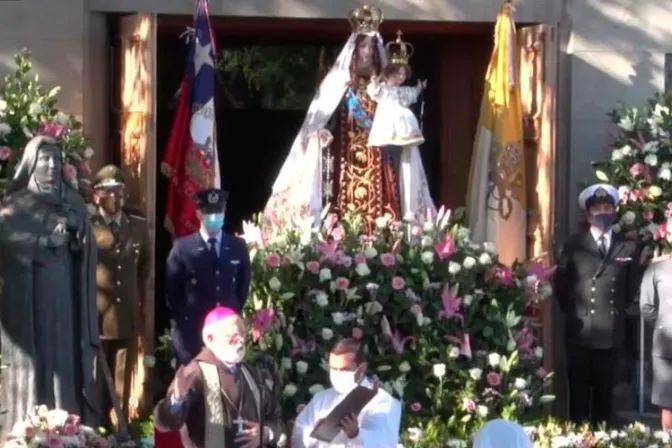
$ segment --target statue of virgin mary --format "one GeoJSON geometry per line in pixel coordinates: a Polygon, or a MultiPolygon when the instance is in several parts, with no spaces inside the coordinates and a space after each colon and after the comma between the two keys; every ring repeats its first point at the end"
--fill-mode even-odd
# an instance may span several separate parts
{"type": "Polygon", "coordinates": [[[336,213],[352,211],[362,218],[366,231],[373,232],[376,218],[388,215],[391,220],[398,221],[410,214],[423,213],[434,205],[429,193],[426,176],[418,147],[405,147],[398,158],[391,157],[379,148],[368,145],[368,138],[376,106],[365,90],[372,75],[380,74],[387,62],[383,42],[378,30],[384,16],[378,8],[365,6],[351,11],[349,16],[352,32],[335,63],[320,85],[316,96],[310,105],[306,117],[274,184],[271,196],[263,214],[278,219],[283,217],[309,214],[318,218],[325,206],[330,205],[336,213]]]}

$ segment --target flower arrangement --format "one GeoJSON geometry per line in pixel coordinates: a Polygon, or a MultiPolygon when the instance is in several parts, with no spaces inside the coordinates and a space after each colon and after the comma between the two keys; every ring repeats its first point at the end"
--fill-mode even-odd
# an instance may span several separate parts
{"type": "Polygon", "coordinates": [[[598,180],[612,184],[619,188],[621,219],[617,226],[651,245],[663,244],[668,230],[665,225],[668,217],[672,216],[672,114],[672,96],[657,93],[644,108],[620,108],[611,113],[611,118],[617,128],[617,133],[613,142],[607,148],[610,159],[594,163],[596,176],[598,180]]]}
{"type": "Polygon", "coordinates": [[[56,106],[59,86],[48,91],[39,84],[39,75],[32,73],[33,66],[30,51],[24,50],[13,57],[17,68],[15,72],[6,75],[0,86],[0,200],[8,183],[13,177],[16,164],[20,161],[23,149],[28,141],[36,135],[45,135],[57,139],[66,155],[64,173],[73,180],[73,184],[81,186],[89,182],[83,177],[91,173],[90,159],[94,154],[94,150],[90,148],[82,130],[82,125],[75,117],[67,115],[59,111],[56,106]]]}
{"type": "Polygon", "coordinates": [[[263,219],[256,224],[246,223],[244,228],[251,255],[253,279],[248,311],[254,348],[264,353],[275,367],[286,418],[291,421],[313,395],[328,386],[327,358],[330,345],[339,337],[352,337],[362,342],[370,373],[376,376],[381,386],[404,402],[404,428],[416,427],[434,442],[452,437],[463,438],[473,433],[486,420],[498,417],[524,421],[539,417],[541,405],[554,397],[543,393],[552,375],[542,367],[543,351],[537,341],[534,320],[524,317],[524,311],[550,295],[549,278],[553,270],[539,263],[517,264],[510,268],[499,263],[490,246],[472,243],[467,229],[456,223],[450,211],[442,210],[436,215],[419,216],[403,222],[393,222],[387,217],[379,217],[374,235],[364,235],[359,217],[348,212],[340,222],[334,215],[323,214],[317,226],[312,216],[263,219]]]}
{"type": "MultiPolygon", "coordinates": [[[[593,431],[586,427],[578,427],[570,425],[563,425],[553,421],[536,426],[528,426],[524,428],[536,446],[544,448],[635,448],[639,447],[656,448],[669,447],[672,442],[672,432],[656,431],[640,423],[633,423],[619,430],[603,430],[593,431]]],[[[403,447],[410,448],[469,448],[473,445],[466,439],[449,438],[442,444],[426,440],[425,433],[417,428],[410,428],[403,437],[403,447]]]]}

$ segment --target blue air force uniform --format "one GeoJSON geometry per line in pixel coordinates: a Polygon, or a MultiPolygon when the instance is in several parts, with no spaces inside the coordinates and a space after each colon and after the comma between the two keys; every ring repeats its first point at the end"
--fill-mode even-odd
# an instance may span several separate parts
{"type": "MultiPolygon", "coordinates": [[[[241,312],[248,296],[250,284],[250,260],[246,242],[241,238],[224,234],[221,230],[214,235],[206,230],[203,224],[198,232],[175,240],[167,261],[165,288],[167,303],[171,316],[173,347],[177,361],[181,364],[186,364],[199,353],[202,347],[202,325],[207,312],[216,306],[225,306],[241,312]]],[[[228,196],[225,191],[213,189],[200,192],[196,195],[200,212],[205,215],[204,219],[224,213],[228,196]]]]}

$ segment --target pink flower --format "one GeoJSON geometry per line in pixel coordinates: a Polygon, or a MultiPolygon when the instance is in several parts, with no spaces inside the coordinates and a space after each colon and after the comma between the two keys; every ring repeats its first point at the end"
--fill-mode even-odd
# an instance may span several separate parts
{"type": "Polygon", "coordinates": [[[460,346],[459,351],[460,355],[467,357],[468,359],[472,359],[472,351],[470,343],[470,335],[467,333],[465,333],[460,343],[460,346]]]}
{"type": "Polygon", "coordinates": [[[397,291],[398,291],[405,287],[405,281],[402,277],[396,276],[392,278],[392,288],[397,291]]]}
{"type": "Polygon", "coordinates": [[[477,409],[476,403],[471,399],[466,399],[463,404],[464,409],[468,412],[470,413],[474,413],[477,409]]]}
{"type": "Polygon", "coordinates": [[[82,173],[86,175],[90,174],[92,171],[90,163],[87,160],[79,165],[79,168],[82,173]]]}
{"type": "Polygon", "coordinates": [[[422,313],[422,308],[419,304],[415,303],[417,304],[412,305],[410,309],[410,312],[415,316],[422,316],[423,312],[422,313]]]}
{"type": "Polygon", "coordinates": [[[665,217],[668,218],[672,216],[672,202],[669,202],[666,206],[665,217]]]}
{"type": "Polygon", "coordinates": [[[396,254],[400,252],[402,240],[401,239],[397,239],[393,244],[391,250],[392,254],[396,254]]]}
{"type": "Polygon", "coordinates": [[[442,299],[443,310],[439,311],[439,317],[446,318],[456,318],[463,322],[463,317],[461,313],[461,309],[462,299],[456,297],[452,294],[450,285],[447,282],[441,295],[442,299]]]}
{"type": "Polygon", "coordinates": [[[273,268],[277,268],[280,266],[281,262],[281,257],[276,254],[272,254],[267,256],[265,261],[267,266],[273,268]]]}
{"type": "Polygon", "coordinates": [[[500,375],[495,372],[490,372],[486,375],[486,379],[489,385],[493,387],[498,387],[501,383],[501,379],[500,375]]]}
{"type": "Polygon", "coordinates": [[[543,366],[537,369],[536,372],[537,377],[541,378],[542,379],[547,378],[545,377],[549,374],[543,366]]]}
{"type": "Polygon", "coordinates": [[[306,265],[306,269],[313,274],[318,274],[320,270],[320,263],[317,261],[309,261],[306,265]]]}
{"type": "Polygon", "coordinates": [[[337,225],[332,231],[329,235],[337,242],[342,241],[345,237],[345,231],[343,227],[341,225],[337,225]]]}
{"type": "Polygon", "coordinates": [[[77,174],[76,168],[73,165],[69,164],[65,164],[63,167],[63,173],[66,178],[71,179],[75,179],[77,174]]]}
{"type": "Polygon", "coordinates": [[[533,346],[536,340],[534,335],[531,330],[527,328],[523,328],[518,334],[517,343],[518,341],[518,349],[523,353],[528,355],[532,354],[533,350],[533,346]]]}
{"type": "Polygon", "coordinates": [[[35,432],[32,426],[26,426],[24,430],[24,438],[28,440],[32,439],[35,435],[35,432]]]}
{"type": "Polygon", "coordinates": [[[336,264],[338,258],[339,252],[338,248],[340,244],[336,241],[332,241],[330,242],[322,242],[318,244],[318,250],[321,255],[321,262],[326,260],[336,264]]]}
{"type": "Polygon", "coordinates": [[[76,434],[77,430],[76,426],[73,424],[69,423],[64,426],[64,431],[65,435],[70,436],[72,436],[76,434]]]}
{"type": "Polygon", "coordinates": [[[336,289],[341,291],[345,291],[348,289],[349,285],[350,284],[348,279],[344,277],[338,277],[335,281],[335,285],[336,289]]]}
{"type": "Polygon", "coordinates": [[[352,329],[351,335],[353,339],[357,340],[361,340],[361,339],[363,336],[363,332],[360,328],[356,327],[352,329]]]}
{"type": "Polygon", "coordinates": [[[649,221],[653,220],[654,216],[654,212],[649,210],[642,212],[642,218],[647,221],[649,221]]]}
{"type": "Polygon", "coordinates": [[[47,446],[50,448],[61,448],[61,441],[59,436],[57,435],[49,435],[47,439],[47,446]]]}
{"type": "Polygon", "coordinates": [[[419,412],[422,410],[422,406],[421,403],[417,402],[413,402],[410,406],[411,411],[415,413],[419,412]]]}
{"type": "Polygon", "coordinates": [[[535,276],[539,281],[544,282],[548,282],[552,277],[556,269],[556,266],[550,267],[550,268],[544,264],[539,262],[534,262],[529,264],[528,264],[526,269],[528,276],[535,276]]]}
{"type": "Polygon", "coordinates": [[[252,334],[254,342],[258,341],[262,336],[270,330],[277,326],[278,322],[275,313],[275,309],[262,309],[257,311],[254,315],[252,323],[252,334]]]}
{"type": "Polygon", "coordinates": [[[507,287],[513,285],[514,282],[512,270],[506,266],[503,265],[492,269],[489,274],[490,280],[494,281],[501,286],[507,287]]]}
{"type": "Polygon", "coordinates": [[[398,354],[402,354],[405,349],[405,345],[411,342],[415,341],[415,338],[411,336],[403,337],[399,331],[395,330],[394,334],[390,335],[390,341],[394,349],[398,354]]]}
{"type": "Polygon", "coordinates": [[[629,201],[630,195],[631,190],[630,187],[626,186],[620,186],[618,190],[619,198],[620,203],[625,203],[629,201]]]}
{"type": "Polygon", "coordinates": [[[7,146],[0,146],[0,161],[6,161],[10,158],[12,153],[11,149],[7,146]]]}
{"type": "Polygon", "coordinates": [[[639,162],[634,164],[630,167],[629,172],[632,177],[642,177],[645,181],[649,182],[651,178],[650,173],[649,166],[639,162]]]}
{"type": "Polygon", "coordinates": [[[435,244],[434,248],[438,255],[441,260],[451,257],[455,252],[456,248],[452,237],[447,236],[445,240],[441,242],[435,244]]]}
{"type": "Polygon", "coordinates": [[[315,341],[305,341],[297,337],[296,337],[293,344],[293,347],[290,352],[290,356],[293,358],[305,356],[312,354],[317,348],[315,341]]]}
{"type": "Polygon", "coordinates": [[[60,139],[64,134],[67,130],[66,126],[53,123],[47,123],[42,126],[38,131],[38,135],[50,137],[56,139],[60,139]]]}
{"type": "Polygon", "coordinates": [[[395,265],[396,263],[396,258],[394,254],[390,253],[384,253],[380,255],[380,259],[383,266],[390,267],[395,265]]]}
{"type": "Polygon", "coordinates": [[[328,213],[323,222],[323,227],[326,232],[329,233],[334,229],[338,222],[338,216],[334,213],[328,213]]]}
{"type": "Polygon", "coordinates": [[[418,226],[419,225],[414,225],[411,229],[411,235],[415,237],[421,236],[423,233],[422,227],[418,226]]]}
{"type": "Polygon", "coordinates": [[[367,262],[366,257],[360,254],[358,254],[354,256],[353,260],[355,265],[364,264],[367,262]]]}

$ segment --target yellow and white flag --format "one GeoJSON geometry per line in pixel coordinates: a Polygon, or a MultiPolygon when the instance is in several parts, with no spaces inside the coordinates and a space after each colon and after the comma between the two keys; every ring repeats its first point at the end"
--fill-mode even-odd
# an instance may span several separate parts
{"type": "Polygon", "coordinates": [[[519,57],[513,13],[513,6],[507,3],[500,9],[495,26],[494,47],[485,80],[483,97],[471,164],[467,197],[468,224],[475,242],[492,242],[503,263],[510,264],[517,259],[523,261],[526,257],[526,232],[527,226],[525,193],[525,164],[523,138],[522,105],[520,96],[519,73],[519,57]]]}

